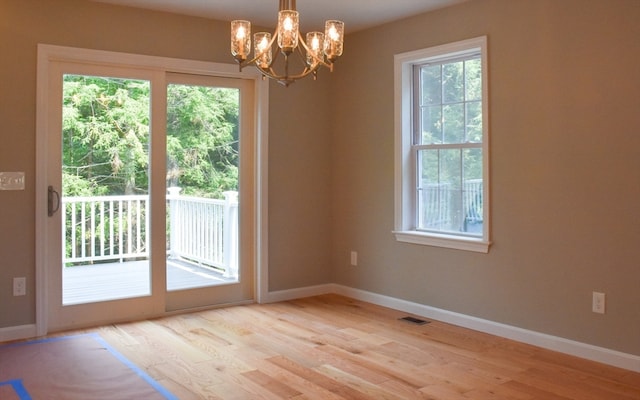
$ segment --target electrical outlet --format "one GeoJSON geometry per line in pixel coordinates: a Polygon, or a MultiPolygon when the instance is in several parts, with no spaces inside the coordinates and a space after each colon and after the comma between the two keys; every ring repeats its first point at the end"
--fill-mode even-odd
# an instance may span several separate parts
{"type": "Polygon", "coordinates": [[[357,266],[358,264],[358,253],[355,251],[351,251],[350,258],[350,264],[353,266],[357,266]]]}
{"type": "Polygon", "coordinates": [[[603,293],[597,292],[593,292],[592,296],[592,311],[595,313],[604,314],[605,312],[605,294],[603,293]]]}
{"type": "Polygon", "coordinates": [[[13,295],[16,296],[22,296],[26,295],[26,278],[24,277],[15,277],[13,280],[13,295]]]}

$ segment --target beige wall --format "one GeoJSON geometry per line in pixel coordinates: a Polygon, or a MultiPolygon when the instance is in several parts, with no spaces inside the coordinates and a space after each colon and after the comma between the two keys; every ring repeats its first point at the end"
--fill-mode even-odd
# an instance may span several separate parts
{"type": "MultiPolygon", "coordinates": [[[[35,138],[36,48],[39,43],[171,57],[230,63],[228,23],[106,5],[82,0],[0,0],[0,92],[0,171],[25,171],[27,188],[23,191],[0,191],[0,328],[35,323],[35,197],[35,138]],[[12,297],[12,278],[26,275],[28,282],[28,296],[12,297]]],[[[321,73],[318,81],[299,82],[287,89],[275,83],[270,86],[269,144],[270,158],[269,172],[270,238],[270,289],[277,289],[320,284],[330,282],[330,171],[328,167],[330,156],[330,136],[326,133],[329,75],[321,73]]]]}
{"type": "MultiPolygon", "coordinates": [[[[302,81],[287,89],[270,85],[269,194],[269,290],[283,290],[332,282],[600,346],[640,355],[640,210],[640,127],[638,66],[640,62],[640,3],[634,0],[475,0],[464,4],[348,36],[344,55],[333,74],[321,73],[319,82],[302,81]],[[487,255],[394,242],[393,235],[393,54],[482,35],[489,37],[491,137],[492,248],[487,255]],[[607,293],[607,315],[591,314],[591,292],[595,290],[607,293]],[[349,250],[359,251],[359,267],[349,267],[349,250]]],[[[44,43],[229,63],[227,23],[124,8],[76,0],[0,0],[0,121],[0,171],[26,171],[26,191],[0,193],[0,328],[34,323],[35,95],[36,43],[44,43]],[[29,296],[11,297],[11,278],[27,275],[29,296]]]]}
{"type": "Polygon", "coordinates": [[[640,23],[640,1],[631,0],[475,0],[464,4],[349,36],[334,78],[335,114],[333,137],[333,253],[334,281],[345,285],[540,332],[640,355],[640,23]],[[489,56],[492,246],[488,255],[395,242],[393,235],[393,94],[393,54],[474,37],[488,35],[489,56]],[[607,294],[607,314],[591,313],[591,291],[601,291],[607,294]],[[349,267],[349,250],[359,251],[359,267],[349,267]]]}

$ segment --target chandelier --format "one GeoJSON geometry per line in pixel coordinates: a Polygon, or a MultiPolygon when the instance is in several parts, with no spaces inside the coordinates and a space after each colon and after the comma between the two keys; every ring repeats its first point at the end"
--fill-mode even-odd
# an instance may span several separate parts
{"type": "Polygon", "coordinates": [[[253,35],[253,58],[249,58],[251,49],[251,22],[244,20],[235,20],[231,22],[231,52],[240,68],[253,64],[263,75],[263,79],[267,77],[287,86],[299,79],[312,75],[315,81],[319,67],[325,67],[332,71],[334,62],[343,53],[344,22],[336,20],[329,20],[325,22],[325,33],[314,31],[306,34],[306,40],[302,40],[299,28],[299,14],[296,10],[296,0],[280,0],[277,26],[273,34],[266,32],[258,32],[253,35]],[[297,71],[290,71],[289,61],[295,53],[299,58],[297,71]],[[279,73],[275,69],[275,62],[279,54],[283,55],[285,63],[278,64],[279,73]],[[278,47],[274,53],[273,49],[276,42],[278,47]]]}

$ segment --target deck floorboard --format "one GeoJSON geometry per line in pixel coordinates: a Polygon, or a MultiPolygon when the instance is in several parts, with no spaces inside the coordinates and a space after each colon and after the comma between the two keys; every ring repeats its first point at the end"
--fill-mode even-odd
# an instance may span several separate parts
{"type": "MultiPolygon", "coordinates": [[[[151,293],[150,284],[149,261],[132,261],[130,262],[97,264],[64,268],[63,274],[63,304],[67,305],[145,296],[151,293]]],[[[236,278],[225,278],[223,274],[212,269],[174,260],[167,260],[167,290],[172,291],[237,282],[236,278]]]]}

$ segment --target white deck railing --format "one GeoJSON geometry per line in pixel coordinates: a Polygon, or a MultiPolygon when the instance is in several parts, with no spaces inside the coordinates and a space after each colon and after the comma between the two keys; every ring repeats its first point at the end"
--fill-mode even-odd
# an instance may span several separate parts
{"type": "MultiPolygon", "coordinates": [[[[149,197],[145,195],[127,196],[63,197],[61,203],[65,220],[62,231],[64,265],[102,261],[117,261],[121,262],[149,258],[149,197]]],[[[179,195],[179,188],[173,188],[167,198],[168,230],[168,256],[223,270],[226,276],[237,276],[238,264],[237,235],[238,229],[237,192],[226,192],[224,200],[207,199],[179,195]]]]}
{"type": "Polygon", "coordinates": [[[238,248],[237,244],[238,222],[238,192],[224,192],[225,200],[201,198],[179,195],[180,188],[170,188],[168,197],[167,195],[170,232],[169,237],[170,245],[168,251],[169,257],[185,259],[194,262],[223,269],[226,276],[237,276],[238,266],[238,248]]]}
{"type": "Polygon", "coordinates": [[[65,221],[62,229],[64,264],[68,265],[74,263],[112,260],[121,261],[148,257],[147,227],[148,223],[148,196],[144,195],[130,196],[62,197],[61,206],[65,221]]]}
{"type": "Polygon", "coordinates": [[[466,180],[460,189],[450,184],[428,184],[419,189],[419,228],[424,229],[436,229],[458,231],[467,231],[468,224],[481,224],[483,220],[483,179],[466,180]]]}

